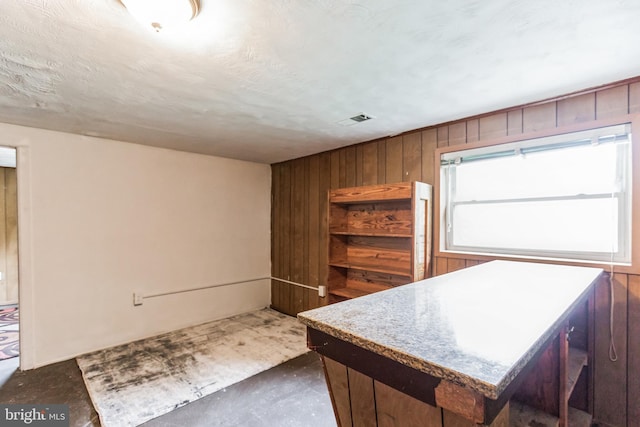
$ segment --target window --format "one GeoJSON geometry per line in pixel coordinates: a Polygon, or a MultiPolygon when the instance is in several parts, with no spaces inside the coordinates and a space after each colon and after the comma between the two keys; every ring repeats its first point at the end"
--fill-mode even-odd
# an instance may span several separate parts
{"type": "Polygon", "coordinates": [[[441,251],[588,261],[623,264],[631,264],[631,145],[630,123],[595,129],[459,151],[442,153],[440,157],[440,245],[441,251]]]}

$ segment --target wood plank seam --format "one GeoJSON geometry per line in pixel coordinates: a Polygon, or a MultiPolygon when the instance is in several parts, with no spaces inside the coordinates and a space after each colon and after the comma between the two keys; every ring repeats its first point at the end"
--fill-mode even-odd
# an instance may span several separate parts
{"type": "MultiPolygon", "coordinates": [[[[353,424],[353,404],[351,396],[351,395],[350,391],[348,394],[349,404],[349,409],[351,422],[351,426],[354,427],[353,424]]],[[[350,380],[349,369],[347,368],[346,370],[347,384],[349,384],[349,389],[351,388],[350,385],[350,380]]]]}

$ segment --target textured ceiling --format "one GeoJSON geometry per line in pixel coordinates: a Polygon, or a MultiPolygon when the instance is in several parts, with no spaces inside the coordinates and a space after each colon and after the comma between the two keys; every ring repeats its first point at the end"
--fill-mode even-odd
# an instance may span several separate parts
{"type": "Polygon", "coordinates": [[[259,162],[272,163],[488,111],[508,107],[640,75],[640,2],[636,0],[457,0],[370,1],[320,0],[309,1],[201,0],[201,14],[178,34],[150,32],[140,26],[117,0],[0,0],[0,121],[259,162]],[[347,128],[336,122],[363,112],[376,118],[347,128]]]}

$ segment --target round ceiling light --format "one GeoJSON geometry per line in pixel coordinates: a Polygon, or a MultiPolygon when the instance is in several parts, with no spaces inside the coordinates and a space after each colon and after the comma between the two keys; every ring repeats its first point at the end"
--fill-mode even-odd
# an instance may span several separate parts
{"type": "Polygon", "coordinates": [[[199,0],[120,0],[133,16],[141,23],[157,32],[165,29],[177,27],[191,20],[196,17],[199,11],[199,0]]]}

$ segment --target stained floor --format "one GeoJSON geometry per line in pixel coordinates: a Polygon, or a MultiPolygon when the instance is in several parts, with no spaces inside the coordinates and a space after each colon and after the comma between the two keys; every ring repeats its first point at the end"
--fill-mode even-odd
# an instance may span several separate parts
{"type": "Polygon", "coordinates": [[[79,369],[74,359],[27,371],[18,371],[18,357],[0,362],[0,403],[47,404],[69,404],[70,426],[74,427],[93,426],[100,426],[97,415],[92,405],[79,369]]]}
{"type": "MultiPolygon", "coordinates": [[[[336,423],[324,379],[321,363],[317,354],[310,352],[282,364],[143,424],[146,427],[250,427],[270,426],[283,427],[335,427],[336,423]]],[[[70,425],[74,427],[99,426],[99,419],[92,405],[75,359],[24,372],[18,371],[18,358],[0,362],[0,403],[58,403],[70,405],[70,425]]]]}

